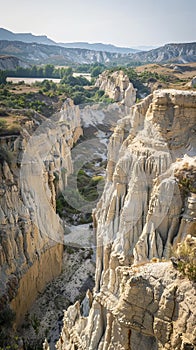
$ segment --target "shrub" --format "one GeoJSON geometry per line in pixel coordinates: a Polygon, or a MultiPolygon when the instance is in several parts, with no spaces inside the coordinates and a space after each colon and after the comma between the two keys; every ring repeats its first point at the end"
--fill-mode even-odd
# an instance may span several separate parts
{"type": "Polygon", "coordinates": [[[195,282],[196,282],[196,238],[191,236],[192,235],[188,235],[185,241],[179,244],[175,252],[174,253],[175,259],[176,257],[175,265],[178,270],[185,276],[186,276],[191,280],[195,282]]]}
{"type": "Polygon", "coordinates": [[[91,72],[91,76],[93,77],[97,77],[99,74],[103,72],[103,67],[101,66],[96,66],[98,67],[94,67],[91,72]]]}
{"type": "Polygon", "coordinates": [[[5,160],[9,165],[13,162],[13,153],[7,150],[2,147],[0,147],[0,164],[3,164],[5,160]]]}
{"type": "Polygon", "coordinates": [[[195,168],[193,165],[186,163],[184,163],[182,168],[176,170],[174,174],[178,182],[179,187],[183,195],[184,196],[186,196],[190,193],[188,192],[196,193],[196,176],[195,178],[196,172],[195,168]]]}
{"type": "Polygon", "coordinates": [[[14,338],[13,340],[12,327],[15,317],[15,313],[12,311],[8,305],[4,305],[6,306],[0,311],[0,349],[18,349],[18,348],[14,338]]]}
{"type": "Polygon", "coordinates": [[[5,71],[0,70],[0,84],[4,85],[5,83],[6,85],[7,72],[5,71]]]}
{"type": "Polygon", "coordinates": [[[15,314],[13,310],[11,310],[9,306],[5,306],[1,311],[0,314],[0,325],[6,325],[10,326],[13,322],[15,318],[15,314]]]}
{"type": "Polygon", "coordinates": [[[0,108],[0,116],[8,116],[8,114],[5,108],[0,108]]]}
{"type": "Polygon", "coordinates": [[[0,131],[3,130],[5,130],[7,126],[7,124],[6,120],[2,119],[0,119],[0,131]]]}
{"type": "Polygon", "coordinates": [[[40,327],[40,321],[38,317],[37,318],[36,314],[33,314],[32,318],[31,319],[31,324],[33,328],[36,335],[38,335],[40,327]]]}

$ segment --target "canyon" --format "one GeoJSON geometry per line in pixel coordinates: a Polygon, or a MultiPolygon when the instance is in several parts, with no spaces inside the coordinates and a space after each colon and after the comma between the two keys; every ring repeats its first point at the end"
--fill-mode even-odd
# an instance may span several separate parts
{"type": "MultiPolygon", "coordinates": [[[[28,114],[28,110],[18,111],[12,111],[12,113],[18,113],[23,115],[23,125],[21,130],[15,134],[6,135],[6,131],[0,136],[0,170],[1,186],[0,209],[0,264],[1,278],[0,293],[1,317],[12,310],[15,312],[14,327],[19,328],[24,324],[24,319],[37,299],[49,283],[59,276],[63,272],[67,283],[78,265],[78,261],[84,261],[79,256],[88,256],[90,247],[88,242],[86,252],[80,251],[72,266],[67,260],[69,256],[65,251],[65,243],[69,248],[70,244],[68,241],[70,228],[56,213],[56,203],[58,195],[64,192],[67,186],[68,179],[73,172],[77,159],[81,160],[83,148],[84,152],[84,163],[100,156],[105,161],[107,148],[108,136],[118,120],[124,115],[124,107],[114,103],[105,107],[97,105],[86,107],[81,110],[68,98],[59,113],[48,119],[36,112],[28,114]],[[77,143],[84,134],[84,140],[77,143]]],[[[84,266],[88,263],[85,260],[83,271],[83,284],[88,276],[88,269],[84,266]]],[[[87,210],[89,213],[98,202],[94,201],[87,210]]],[[[76,298],[71,295],[67,300],[74,302],[76,298]]],[[[84,239],[82,239],[81,248],[83,249],[84,239]]],[[[77,247],[80,238],[77,237],[77,247]]],[[[68,198],[70,204],[72,198],[68,198]]],[[[57,292],[57,298],[61,297],[57,292]]]]}
{"type": "MultiPolygon", "coordinates": [[[[195,323],[196,319],[195,310],[196,301],[195,292],[195,283],[182,275],[174,266],[170,259],[172,252],[179,248],[182,241],[195,252],[196,240],[195,209],[196,205],[195,188],[195,142],[194,129],[196,117],[196,93],[192,91],[159,90],[132,107],[130,113],[119,121],[110,139],[107,170],[107,177],[103,194],[93,214],[97,242],[96,257],[95,287],[92,294],[87,293],[82,305],[78,301],[65,311],[63,328],[56,346],[58,350],[81,349],[97,350],[116,349],[123,350],[194,349],[196,344],[195,323]],[[184,184],[180,174],[184,174],[189,181],[184,184]]],[[[48,349],[47,340],[43,349],[48,349]]]]}
{"type": "MultiPolygon", "coordinates": [[[[66,193],[68,181],[78,161],[80,166],[96,157],[106,158],[106,145],[108,144],[107,164],[104,190],[98,202],[87,203],[87,211],[92,210],[94,232],[96,236],[96,247],[95,287],[92,291],[88,291],[82,302],[77,301],[65,311],[62,330],[56,346],[57,350],[104,350],[109,349],[130,350],[164,350],[168,349],[183,350],[194,349],[196,342],[195,326],[196,314],[195,281],[182,274],[176,267],[178,260],[170,260],[171,256],[184,244],[191,253],[196,251],[196,228],[195,219],[196,205],[195,182],[195,147],[196,91],[166,90],[157,90],[135,105],[136,91],[126,75],[120,71],[110,74],[103,72],[95,84],[117,102],[106,107],[100,106],[83,107],[81,110],[69,99],[65,102],[61,111],[48,119],[36,113],[26,123],[20,135],[6,135],[0,138],[1,157],[0,162],[1,187],[0,198],[0,259],[1,285],[0,303],[1,309],[8,306],[16,312],[15,326],[20,325],[25,314],[48,283],[61,274],[63,263],[63,253],[67,239],[74,231],[73,226],[70,233],[67,225],[56,213],[56,198],[59,193],[66,193]]],[[[44,346],[45,350],[50,349],[46,339],[44,346]]],[[[74,244],[80,243],[78,235],[74,244]]]]}
{"type": "Polygon", "coordinates": [[[19,136],[7,136],[1,137],[1,193],[0,202],[1,206],[0,215],[1,238],[0,255],[1,276],[0,301],[1,309],[10,304],[12,309],[16,312],[16,325],[20,324],[25,314],[38,294],[45,288],[46,284],[61,272],[63,252],[63,226],[61,220],[55,211],[56,203],[56,191],[61,190],[66,186],[67,176],[72,170],[70,149],[82,133],[80,123],[79,112],[72,102],[68,100],[59,114],[55,116],[53,120],[49,120],[36,114],[31,120],[27,120],[25,127],[19,136]],[[58,174],[58,188],[55,189],[54,180],[58,174]],[[62,170],[66,168],[67,172],[62,170]]]}

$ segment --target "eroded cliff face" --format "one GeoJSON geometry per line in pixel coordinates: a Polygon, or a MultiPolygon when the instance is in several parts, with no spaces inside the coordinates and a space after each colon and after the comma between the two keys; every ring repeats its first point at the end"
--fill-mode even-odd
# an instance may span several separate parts
{"type": "Polygon", "coordinates": [[[99,87],[100,90],[104,90],[106,95],[107,95],[111,98],[116,102],[119,102],[124,103],[125,106],[130,107],[135,103],[136,99],[136,90],[133,86],[128,77],[123,71],[118,71],[111,73],[108,71],[104,71],[99,77],[96,82],[95,86],[99,87]]]}
{"type": "Polygon", "coordinates": [[[27,122],[20,136],[4,137],[0,139],[1,147],[0,182],[0,273],[1,277],[0,300],[1,310],[7,304],[11,304],[12,309],[16,312],[16,324],[19,324],[39,292],[43,291],[46,284],[61,272],[63,249],[63,235],[64,231],[62,223],[55,210],[56,192],[61,191],[66,185],[67,177],[72,171],[71,148],[82,133],[80,122],[79,110],[73,105],[71,101],[67,101],[60,113],[50,120],[43,118],[42,123],[36,117],[27,122]]]}
{"type": "Polygon", "coordinates": [[[94,350],[118,349],[123,350],[144,350],[173,349],[178,350],[193,349],[196,344],[195,309],[196,303],[195,284],[175,270],[169,260],[173,249],[190,234],[195,245],[196,228],[195,219],[196,208],[195,181],[195,140],[194,129],[196,118],[196,93],[172,90],[158,90],[138,104],[133,106],[130,114],[120,120],[110,140],[108,158],[107,177],[104,192],[93,214],[97,237],[97,252],[95,286],[93,295],[88,294],[81,307],[78,302],[65,312],[63,329],[56,349],[63,350],[83,349],[94,350]]]}

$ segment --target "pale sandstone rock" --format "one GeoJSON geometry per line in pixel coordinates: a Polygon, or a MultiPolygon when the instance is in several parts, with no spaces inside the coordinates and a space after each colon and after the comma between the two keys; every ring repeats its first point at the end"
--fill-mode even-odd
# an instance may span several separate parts
{"type": "Polygon", "coordinates": [[[59,114],[52,119],[43,119],[43,123],[36,129],[34,125],[35,132],[31,135],[25,129],[18,138],[0,138],[1,145],[9,155],[14,149],[15,157],[11,163],[4,162],[0,167],[0,270],[0,307],[4,307],[6,300],[12,307],[16,312],[16,324],[19,324],[39,292],[43,291],[46,284],[61,272],[63,249],[63,235],[64,231],[62,223],[55,211],[56,201],[56,192],[63,190],[67,184],[67,177],[72,171],[72,163],[70,149],[82,133],[79,109],[73,105],[72,101],[68,100],[59,114]],[[15,288],[10,288],[10,282],[14,275],[17,281],[15,288]],[[55,174],[58,174],[58,181],[54,184],[55,174]]]}
{"type": "Polygon", "coordinates": [[[195,88],[196,86],[196,76],[192,78],[191,81],[186,84],[187,87],[195,88]]]}
{"type": "Polygon", "coordinates": [[[136,90],[133,86],[133,85],[129,80],[128,76],[122,71],[118,71],[111,73],[107,72],[109,71],[105,71],[101,74],[100,74],[98,79],[97,80],[95,85],[101,90],[104,90],[106,95],[107,95],[111,98],[116,102],[121,102],[125,104],[125,106],[130,107],[135,103],[136,99],[136,90]]]}
{"type": "Polygon", "coordinates": [[[110,140],[109,148],[106,184],[102,197],[93,213],[97,236],[97,254],[95,284],[92,304],[88,318],[80,313],[78,304],[65,311],[64,324],[60,339],[56,346],[58,350],[72,349],[76,348],[84,350],[128,349],[135,350],[178,350],[193,349],[196,345],[195,322],[196,318],[195,313],[196,300],[194,283],[183,277],[173,268],[171,262],[157,262],[169,258],[171,249],[195,229],[195,195],[190,192],[185,195],[182,194],[175,170],[182,167],[195,165],[195,140],[193,132],[196,116],[196,93],[191,91],[162,90],[157,91],[140,103],[132,107],[130,114],[119,122],[110,140]],[[69,322],[78,312],[70,327],[69,322]],[[156,263],[149,262],[152,258],[156,263]]]}
{"type": "MultiPolygon", "coordinates": [[[[180,278],[178,273],[171,267],[171,263],[149,263],[143,266],[127,267],[118,267],[120,291],[119,295],[115,295],[109,291],[106,286],[102,288],[99,293],[94,295],[94,301],[88,319],[85,320],[83,316],[76,316],[74,308],[65,312],[64,325],[61,336],[61,340],[57,344],[57,349],[72,349],[70,344],[78,346],[78,349],[138,349],[139,343],[141,349],[183,349],[183,342],[188,341],[190,345],[196,343],[196,335],[194,332],[196,324],[195,313],[196,302],[194,285],[185,278],[180,278]],[[107,325],[104,334],[103,329],[103,320],[105,319],[107,325]],[[75,322],[70,324],[70,319],[75,320],[75,322]],[[81,329],[84,325],[86,327],[82,332],[81,329]]],[[[79,307],[77,303],[77,311],[79,307]]]]}
{"type": "Polygon", "coordinates": [[[191,82],[191,86],[194,87],[196,86],[196,76],[194,77],[193,77],[191,82]]]}

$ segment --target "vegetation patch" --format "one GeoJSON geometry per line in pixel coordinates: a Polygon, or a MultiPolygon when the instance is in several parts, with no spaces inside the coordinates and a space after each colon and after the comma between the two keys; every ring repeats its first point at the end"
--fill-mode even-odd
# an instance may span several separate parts
{"type": "Polygon", "coordinates": [[[173,254],[174,254],[175,260],[173,258],[173,263],[176,268],[185,276],[189,278],[191,281],[196,282],[196,238],[192,237],[190,236],[192,235],[188,235],[185,241],[179,244],[176,250],[173,254]]]}
{"type": "Polygon", "coordinates": [[[19,66],[14,70],[0,71],[0,82],[5,83],[6,78],[7,76],[14,77],[22,77],[27,78],[25,77],[40,78],[60,78],[60,79],[71,72],[73,72],[72,68],[73,66],[74,70],[74,72],[81,73],[90,73],[92,77],[96,77],[102,72],[106,69],[106,66],[102,64],[98,63],[95,63],[91,64],[87,64],[75,65],[73,64],[72,67],[62,67],[57,67],[52,64],[40,65],[32,65],[32,66],[28,68],[24,68],[19,66]]]}
{"type": "Polygon", "coordinates": [[[15,314],[11,308],[7,305],[5,305],[3,309],[0,310],[0,350],[6,350],[10,349],[16,350],[14,349],[19,349],[18,342],[18,337],[14,335],[13,329],[12,329],[15,318],[15,314]]]}
{"type": "MultiPolygon", "coordinates": [[[[92,217],[91,213],[83,213],[83,211],[78,209],[78,204],[81,200],[81,198],[88,203],[95,201],[99,198],[100,192],[102,192],[103,182],[103,176],[94,174],[90,175],[87,173],[87,169],[82,168],[77,172],[76,179],[77,187],[76,189],[72,182],[76,180],[73,174],[68,180],[68,185],[66,189],[66,197],[62,194],[59,195],[56,201],[56,210],[60,217],[64,218],[68,222],[72,224],[83,224],[92,222],[92,217]],[[71,206],[65,198],[71,198],[71,206]],[[97,186],[99,186],[99,193],[97,186]]],[[[90,170],[92,171],[92,166],[90,170]]]]}
{"type": "MultiPolygon", "coordinates": [[[[8,110],[25,110],[28,112],[29,110],[38,112],[46,117],[50,117],[61,109],[62,105],[67,98],[73,99],[75,105],[84,104],[91,104],[100,102],[107,103],[113,102],[105,95],[104,91],[101,91],[83,76],[74,76],[72,68],[60,68],[56,69],[53,65],[47,65],[44,67],[38,67],[34,66],[31,68],[26,69],[19,67],[12,76],[32,76],[37,77],[42,76],[53,77],[57,75],[61,77],[60,83],[57,84],[51,80],[46,79],[41,82],[36,82],[30,86],[22,82],[15,84],[9,82],[7,84],[5,80],[0,82],[0,133],[2,134],[19,133],[21,128],[16,119],[16,120],[10,120],[8,110]]],[[[101,71],[103,67],[95,66],[91,66],[92,73],[96,67],[95,74],[101,71]]]]}
{"type": "Polygon", "coordinates": [[[183,196],[183,198],[187,197],[187,196],[190,192],[195,193],[196,193],[196,170],[194,166],[188,163],[184,163],[182,167],[181,168],[176,170],[174,174],[178,182],[179,187],[181,192],[183,196]]]}

